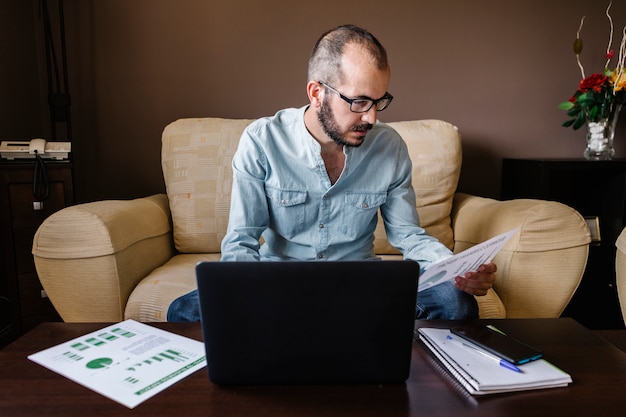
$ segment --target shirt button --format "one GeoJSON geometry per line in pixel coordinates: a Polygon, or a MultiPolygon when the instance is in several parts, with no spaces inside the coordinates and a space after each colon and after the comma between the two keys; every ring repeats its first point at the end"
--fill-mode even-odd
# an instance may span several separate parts
{"type": "Polygon", "coordinates": [[[328,194],[325,194],[323,197],[323,199],[328,199],[328,194]]]}
{"type": "Polygon", "coordinates": [[[319,253],[318,255],[318,259],[322,259],[324,258],[324,254],[323,253],[319,253]]]}
{"type": "Polygon", "coordinates": [[[286,204],[286,200],[282,199],[284,200],[281,200],[280,204],[283,206],[287,205],[286,204]]]}
{"type": "Polygon", "coordinates": [[[320,229],[324,228],[324,224],[320,223],[319,226],[320,229]]]}
{"type": "Polygon", "coordinates": [[[368,203],[365,203],[361,206],[365,209],[367,209],[369,207],[368,203]]]}

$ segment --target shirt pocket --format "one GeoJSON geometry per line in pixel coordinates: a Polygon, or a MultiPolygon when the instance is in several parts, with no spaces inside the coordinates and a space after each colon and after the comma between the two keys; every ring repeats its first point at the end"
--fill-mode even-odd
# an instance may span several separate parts
{"type": "Polygon", "coordinates": [[[306,217],[306,206],[307,192],[305,191],[278,189],[266,186],[266,195],[270,212],[270,228],[280,235],[288,239],[292,238],[304,229],[306,217]]]}
{"type": "Polygon", "coordinates": [[[343,229],[344,234],[352,239],[356,239],[364,235],[373,233],[376,226],[378,209],[386,202],[387,192],[350,192],[345,195],[345,209],[343,212],[344,216],[343,229]]]}

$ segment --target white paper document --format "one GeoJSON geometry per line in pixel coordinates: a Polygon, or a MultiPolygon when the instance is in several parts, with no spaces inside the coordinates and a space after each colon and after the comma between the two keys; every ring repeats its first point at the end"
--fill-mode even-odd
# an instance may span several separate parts
{"type": "Polygon", "coordinates": [[[127,320],[28,356],[31,360],[129,408],[133,408],[142,402],[200,369],[206,366],[204,343],[131,320],[127,320]]]}
{"type": "Polygon", "coordinates": [[[418,288],[422,291],[469,272],[476,271],[480,265],[490,262],[512,236],[516,234],[519,228],[510,231],[494,237],[440,262],[432,265],[420,276],[418,288]]]}

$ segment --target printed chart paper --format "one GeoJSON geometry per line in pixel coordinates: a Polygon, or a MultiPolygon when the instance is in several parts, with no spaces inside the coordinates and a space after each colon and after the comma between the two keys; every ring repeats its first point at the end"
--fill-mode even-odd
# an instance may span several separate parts
{"type": "Polygon", "coordinates": [[[440,262],[432,265],[420,276],[418,288],[422,291],[469,272],[476,271],[480,265],[490,262],[512,236],[517,233],[519,228],[510,231],[494,237],[440,262]]]}
{"type": "Polygon", "coordinates": [[[127,320],[39,352],[27,357],[31,360],[129,408],[133,408],[142,402],[202,368],[206,366],[204,343],[131,320],[127,320]]]}

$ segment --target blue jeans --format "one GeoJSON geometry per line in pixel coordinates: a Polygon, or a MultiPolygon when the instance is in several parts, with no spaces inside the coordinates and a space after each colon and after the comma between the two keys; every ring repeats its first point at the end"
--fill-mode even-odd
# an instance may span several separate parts
{"type": "MultiPolygon", "coordinates": [[[[448,319],[452,320],[459,319],[473,319],[478,318],[478,308],[477,303],[474,297],[455,288],[451,280],[418,293],[418,299],[416,307],[416,319],[448,319]]],[[[189,322],[200,321],[200,315],[198,297],[198,291],[195,290],[180,297],[173,301],[168,310],[167,317],[167,322],[178,322],[185,321],[189,322]]]]}
{"type": "Polygon", "coordinates": [[[427,289],[418,293],[416,308],[416,319],[435,319],[458,320],[478,319],[478,307],[476,299],[471,295],[456,288],[453,281],[447,281],[443,283],[427,289]]]}
{"type": "Polygon", "coordinates": [[[200,321],[200,316],[198,295],[198,291],[197,289],[174,300],[169,306],[167,314],[167,322],[195,322],[200,321]]]}

